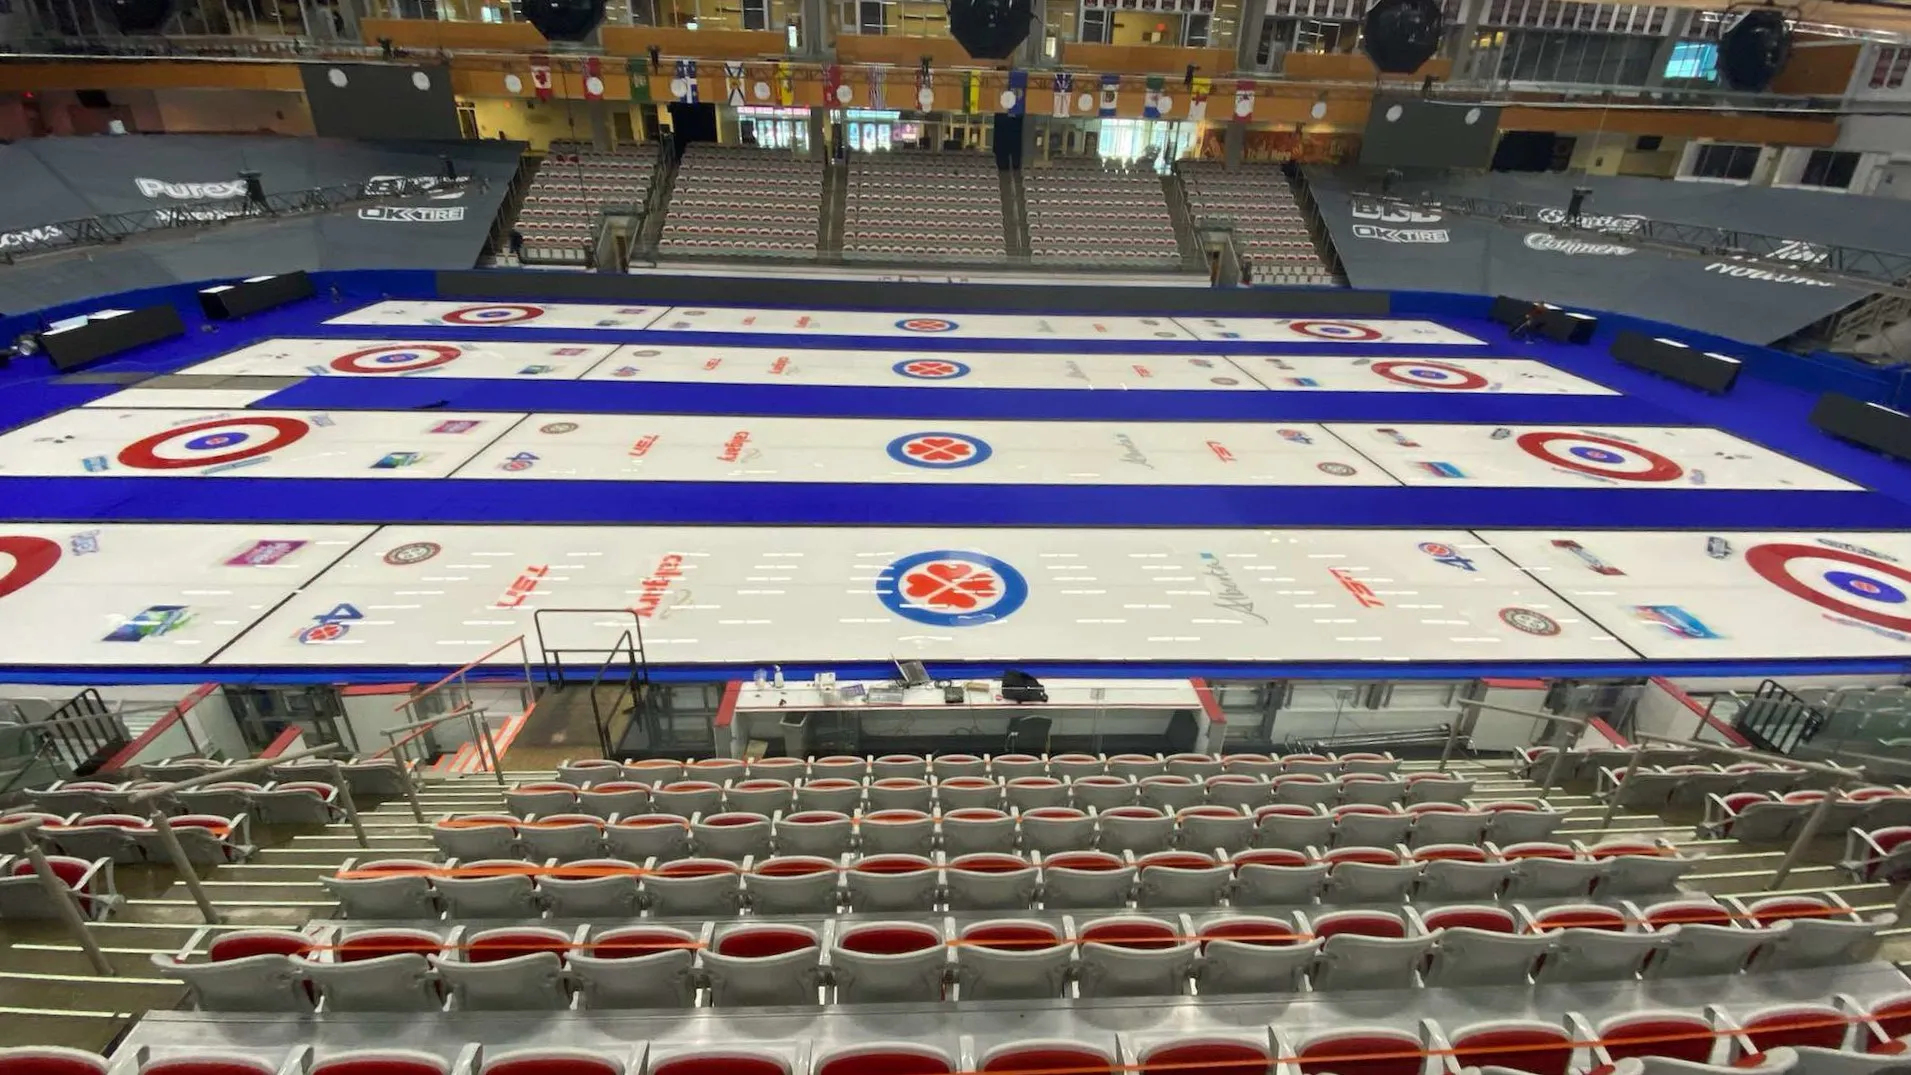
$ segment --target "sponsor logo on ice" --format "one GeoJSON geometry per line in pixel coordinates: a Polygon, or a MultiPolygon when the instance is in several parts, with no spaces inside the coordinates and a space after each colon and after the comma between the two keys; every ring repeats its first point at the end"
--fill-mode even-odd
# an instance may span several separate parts
{"type": "Polygon", "coordinates": [[[1653,624],[1663,627],[1673,635],[1693,639],[1717,639],[1723,637],[1687,610],[1675,605],[1635,605],[1630,607],[1635,617],[1642,623],[1653,624]]]}
{"type": "Polygon", "coordinates": [[[101,640],[111,642],[139,642],[147,638],[163,636],[189,623],[192,617],[189,605],[157,605],[147,607],[111,631],[101,640]]]}

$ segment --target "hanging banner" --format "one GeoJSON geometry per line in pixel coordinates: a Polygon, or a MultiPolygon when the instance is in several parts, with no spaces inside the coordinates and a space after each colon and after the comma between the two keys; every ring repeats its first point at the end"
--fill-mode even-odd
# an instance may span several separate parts
{"type": "Polygon", "coordinates": [[[1191,85],[1191,98],[1188,113],[1189,120],[1200,122],[1206,119],[1207,102],[1212,88],[1212,80],[1205,78],[1195,78],[1191,85]]]}
{"type": "Polygon", "coordinates": [[[590,100],[603,100],[605,87],[602,77],[601,58],[594,56],[584,58],[583,65],[583,84],[585,99],[590,100]]]}
{"type": "Polygon", "coordinates": [[[1113,117],[1117,115],[1118,94],[1122,77],[1117,74],[1105,74],[1100,77],[1100,89],[1098,114],[1102,117],[1113,117]]]}
{"type": "Polygon", "coordinates": [[[724,62],[726,101],[730,106],[740,106],[746,104],[745,87],[745,69],[743,64],[738,62],[724,62]]]}
{"type": "Polygon", "coordinates": [[[1057,118],[1069,117],[1073,85],[1072,73],[1062,72],[1052,76],[1052,115],[1057,118]]]}
{"type": "Polygon", "coordinates": [[[886,109],[886,67],[870,66],[866,71],[868,108],[878,110],[886,109]]]}
{"type": "Polygon", "coordinates": [[[775,83],[776,101],[779,106],[792,106],[794,102],[793,76],[790,63],[780,62],[775,65],[775,83]]]}
{"type": "Polygon", "coordinates": [[[982,112],[981,93],[981,72],[971,71],[966,74],[964,101],[965,111],[972,114],[982,112]]]}
{"type": "Polygon", "coordinates": [[[1234,116],[1235,120],[1244,120],[1252,117],[1255,106],[1255,83],[1250,80],[1239,80],[1235,91],[1234,116]]]}
{"type": "Polygon", "coordinates": [[[1012,70],[1008,76],[1008,88],[1001,96],[1001,102],[1008,115],[1020,116],[1025,114],[1028,73],[1023,70],[1012,70]]]}
{"type": "Polygon", "coordinates": [[[676,60],[675,65],[675,74],[670,86],[674,99],[681,103],[696,103],[699,99],[697,64],[696,60],[676,60]]]}
{"type": "Polygon", "coordinates": [[[548,56],[536,55],[532,57],[530,66],[532,87],[537,98],[541,100],[548,100],[552,95],[552,71],[548,56]]]}
{"type": "Polygon", "coordinates": [[[843,83],[843,74],[841,65],[831,64],[824,67],[823,76],[823,106],[832,109],[847,105],[854,95],[843,83]]]}
{"type": "Polygon", "coordinates": [[[632,58],[627,61],[627,72],[630,88],[630,98],[633,103],[647,103],[652,101],[650,81],[650,69],[646,59],[632,58]]]}
{"type": "Polygon", "coordinates": [[[934,103],[933,77],[931,68],[925,65],[918,70],[916,85],[916,105],[919,110],[928,111],[933,109],[934,103]]]}
{"type": "Polygon", "coordinates": [[[1159,119],[1162,115],[1162,101],[1164,84],[1164,76],[1152,75],[1146,78],[1143,117],[1151,119],[1159,119]]]}

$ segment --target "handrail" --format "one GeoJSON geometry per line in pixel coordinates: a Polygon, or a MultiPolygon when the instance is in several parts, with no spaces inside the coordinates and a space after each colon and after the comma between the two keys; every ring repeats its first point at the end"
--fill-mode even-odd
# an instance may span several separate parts
{"type": "Polygon", "coordinates": [[[130,804],[137,805],[150,802],[160,797],[174,794],[179,791],[211,783],[227,781],[239,776],[261,771],[304,758],[345,752],[345,748],[336,742],[307,748],[274,758],[256,759],[239,763],[183,780],[142,789],[131,794],[127,799],[130,804]]]}
{"type": "Polygon", "coordinates": [[[417,693],[408,696],[406,701],[392,708],[394,712],[405,709],[423,697],[427,696],[454,680],[473,670],[485,661],[513,645],[523,643],[526,639],[526,635],[520,634],[504,642],[477,658],[456,669],[417,693]]]}
{"type": "MultiPolygon", "coordinates": [[[[219,689],[219,683],[207,682],[198,686],[177,702],[164,708],[165,714],[137,736],[102,766],[102,771],[112,772],[131,764],[134,758],[162,734],[176,725],[181,726],[194,753],[199,753],[202,748],[186,719],[188,714],[215,691],[219,689]]],[[[148,712],[163,707],[141,707],[131,710],[121,710],[117,712],[123,727],[126,714],[148,712]]]]}
{"type": "Polygon", "coordinates": [[[419,738],[432,728],[443,721],[463,716],[474,707],[469,702],[441,717],[384,730],[380,733],[389,737],[397,733],[411,730],[412,734],[388,744],[388,746],[367,756],[372,759],[388,756],[396,757],[395,752],[398,747],[405,745],[419,738]]]}
{"type": "Polygon", "coordinates": [[[114,976],[118,973],[88,929],[78,903],[78,894],[54,873],[43,851],[31,836],[43,826],[44,820],[38,817],[30,817],[0,825],[0,836],[20,834],[28,836],[23,842],[23,851],[56,912],[89,960],[95,972],[104,976],[114,976]]]}
{"type": "Polygon", "coordinates": [[[1645,733],[1635,733],[1635,738],[1644,742],[1655,742],[1735,757],[1750,761],[1766,762],[1811,772],[1850,778],[1861,778],[1866,774],[1862,767],[1847,767],[1828,763],[1804,761],[1785,755],[1645,733]]]}
{"type": "MultiPolygon", "coordinates": [[[[1488,703],[1476,700],[1463,699],[1456,703],[1461,708],[1484,709],[1559,724],[1577,726],[1583,731],[1595,719],[1589,715],[1577,717],[1545,713],[1488,703]]],[[[1548,767],[1541,791],[1542,796],[1549,792],[1555,785],[1561,767],[1568,751],[1564,747],[1556,749],[1552,762],[1548,767]]],[[[1443,750],[1439,768],[1442,772],[1447,769],[1451,753],[1457,740],[1459,722],[1455,720],[1450,727],[1447,742],[1443,750]]]]}
{"type": "Polygon", "coordinates": [[[598,708],[596,688],[603,683],[613,661],[622,653],[629,653],[631,665],[630,674],[625,678],[611,707],[611,718],[615,717],[626,697],[632,695],[632,686],[638,678],[636,647],[631,630],[625,629],[620,634],[615,646],[601,665],[593,680],[590,698],[593,710],[593,718],[600,737],[600,746],[605,757],[611,757],[614,748],[609,736],[609,724],[598,708]]]}

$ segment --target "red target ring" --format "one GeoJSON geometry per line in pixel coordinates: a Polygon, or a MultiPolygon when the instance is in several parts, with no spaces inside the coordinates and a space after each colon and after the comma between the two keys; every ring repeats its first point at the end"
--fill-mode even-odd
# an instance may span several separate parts
{"type": "Polygon", "coordinates": [[[1487,386],[1490,382],[1478,373],[1445,363],[1413,360],[1392,360],[1372,363],[1371,371],[1388,380],[1417,387],[1452,390],[1473,390],[1487,386]],[[1412,373],[1414,369],[1435,370],[1461,378],[1456,382],[1445,382],[1419,378],[1412,373]]]}
{"type": "Polygon", "coordinates": [[[1515,441],[1522,450],[1546,462],[1566,469],[1617,480],[1647,482],[1662,482],[1676,480],[1685,474],[1684,468],[1669,458],[1639,446],[1605,437],[1560,431],[1545,431],[1522,434],[1515,441]],[[1562,440],[1600,446],[1617,455],[1634,454],[1650,464],[1650,469],[1636,472],[1615,470],[1557,453],[1551,447],[1554,442],[1562,440]]]}
{"type": "Polygon", "coordinates": [[[406,344],[393,346],[371,348],[353,352],[334,359],[329,367],[342,373],[359,374],[382,374],[405,373],[446,364],[461,356],[461,349],[451,346],[432,344],[406,344]],[[407,351],[419,352],[423,360],[404,364],[393,362],[380,363],[380,358],[390,358],[407,351]]]}
{"type": "Polygon", "coordinates": [[[1892,616],[1839,600],[1810,586],[1792,574],[1787,568],[1793,560],[1807,558],[1845,563],[1904,582],[1911,589],[1911,572],[1869,557],[1828,547],[1780,543],[1755,546],[1744,552],[1745,563],[1758,575],[1791,595],[1826,610],[1873,625],[1911,633],[1911,617],[1892,616]]]}
{"type": "Polygon", "coordinates": [[[491,325],[516,323],[535,319],[547,312],[541,307],[522,304],[495,304],[457,308],[443,315],[443,320],[450,324],[469,325],[491,325]]]}
{"type": "Polygon", "coordinates": [[[139,440],[121,450],[117,458],[122,465],[139,469],[164,470],[187,469],[254,458],[299,441],[309,430],[309,425],[300,419],[276,416],[248,416],[241,418],[219,418],[170,429],[139,440]],[[181,458],[158,455],[158,449],[190,434],[223,432],[245,425],[269,427],[274,435],[257,443],[235,444],[235,450],[223,454],[181,458]]]}
{"type": "Polygon", "coordinates": [[[40,537],[20,535],[0,535],[0,554],[12,558],[13,564],[4,574],[0,574],[0,598],[4,598],[22,589],[50,571],[61,558],[62,550],[59,543],[40,537]]]}
{"type": "Polygon", "coordinates": [[[1338,321],[1294,321],[1289,326],[1293,331],[1312,338],[1345,342],[1370,342],[1380,340],[1383,334],[1370,326],[1338,321]]]}

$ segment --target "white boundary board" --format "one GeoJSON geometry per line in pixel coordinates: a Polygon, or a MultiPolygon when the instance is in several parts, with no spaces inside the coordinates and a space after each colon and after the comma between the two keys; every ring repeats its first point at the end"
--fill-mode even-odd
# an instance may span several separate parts
{"type": "Polygon", "coordinates": [[[478,453],[458,476],[542,480],[635,480],[706,482],[804,482],[1041,485],[1362,485],[1397,486],[1384,472],[1314,424],[1131,422],[947,422],[928,420],[537,414],[478,453]]]}
{"type": "Polygon", "coordinates": [[[374,530],[368,526],[245,524],[223,525],[148,525],[105,523],[0,524],[0,659],[13,663],[137,666],[195,664],[207,660],[374,530]]]}
{"type": "Polygon", "coordinates": [[[249,410],[223,411],[152,408],[122,410],[77,408],[0,435],[0,474],[50,476],[125,476],[186,478],[213,476],[441,478],[449,475],[479,449],[523,418],[523,414],[363,411],[309,412],[249,410]]]}
{"type": "Polygon", "coordinates": [[[328,320],[326,324],[342,325],[496,327],[557,329],[641,330],[667,311],[667,307],[545,303],[502,303],[393,300],[375,303],[328,320]]]}
{"type": "Polygon", "coordinates": [[[459,664],[530,627],[534,608],[628,609],[630,613],[545,618],[551,645],[599,649],[638,616],[655,661],[670,663],[881,660],[894,653],[936,660],[1287,661],[1746,659],[1911,657],[1911,535],[1877,533],[1546,531],[874,528],[207,525],[55,523],[0,525],[0,651],[10,663],[128,667],[207,662],[274,666],[459,664]]]}
{"type": "Polygon", "coordinates": [[[1495,426],[1480,424],[1405,423],[1382,425],[1332,423],[1325,427],[1404,483],[1412,486],[1573,487],[1590,485],[1646,489],[1708,488],[1758,490],[1856,490],[1859,486],[1722,431],[1703,427],[1618,426],[1598,428],[1563,426],[1495,426]]]}
{"type": "Polygon", "coordinates": [[[568,343],[289,338],[262,341],[179,371],[195,375],[224,376],[256,375],[317,377],[336,376],[367,378],[444,376],[468,378],[570,380],[579,378],[617,348],[610,344],[568,343]]]}

